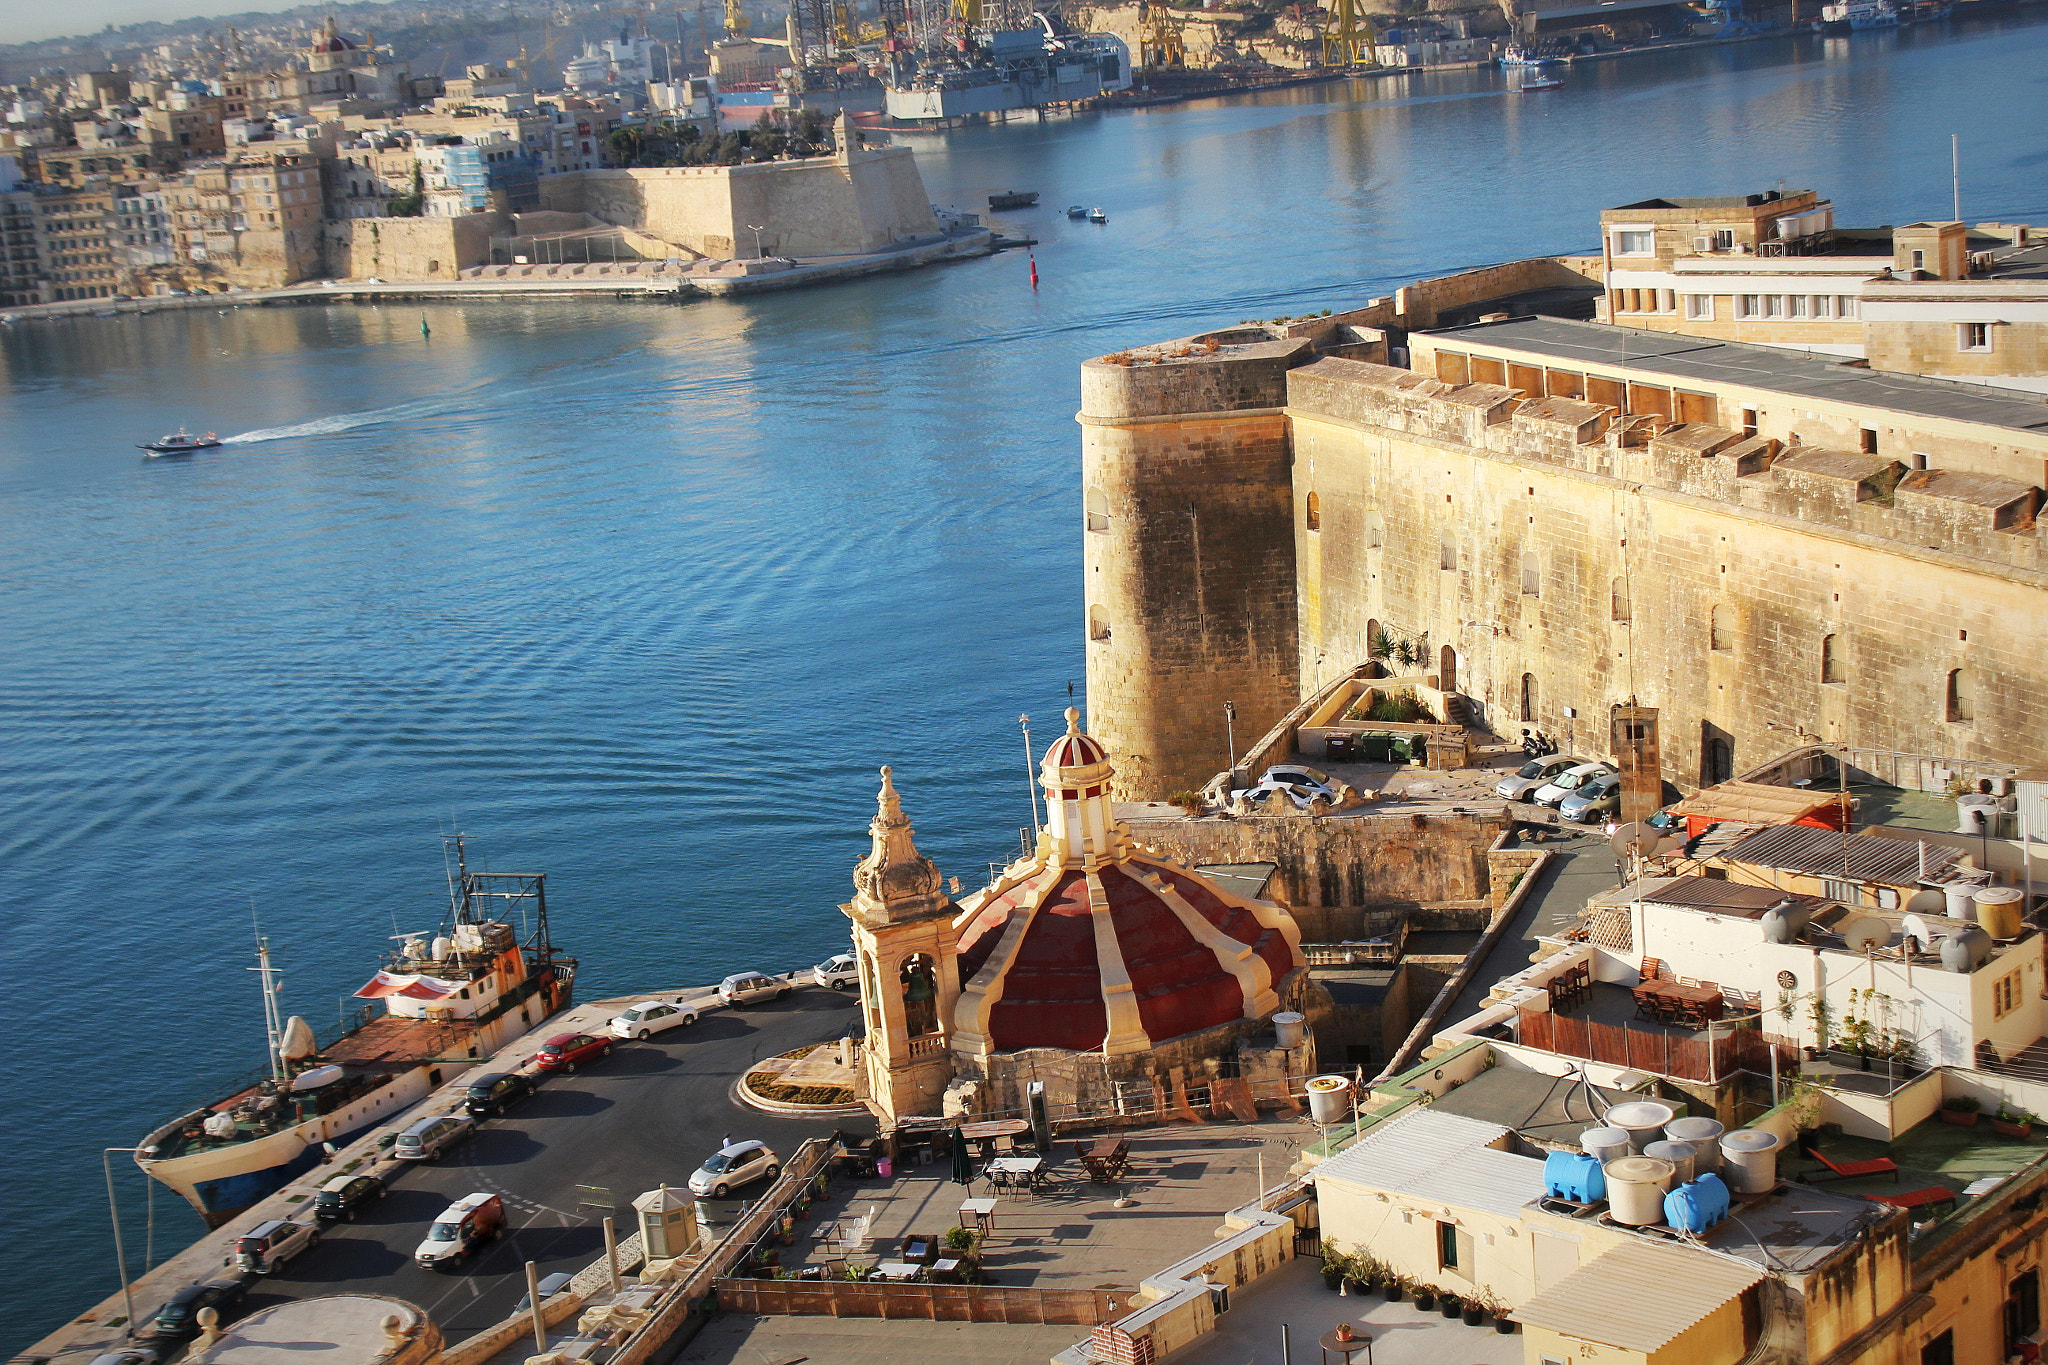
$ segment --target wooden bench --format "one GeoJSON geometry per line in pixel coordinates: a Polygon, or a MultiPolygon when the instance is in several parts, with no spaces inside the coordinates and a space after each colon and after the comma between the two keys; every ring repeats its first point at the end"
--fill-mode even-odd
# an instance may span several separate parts
{"type": "Polygon", "coordinates": [[[1810,1181],[1830,1179],[1849,1179],[1889,1174],[1896,1184],[1899,1176],[1898,1168],[1892,1159],[1881,1157],[1857,1161],[1835,1162],[1818,1149],[1814,1148],[1807,1153],[1834,1175],[1830,1177],[1811,1172],[1806,1178],[1810,1181]]]}
{"type": "Polygon", "coordinates": [[[1929,1187],[1921,1189],[1890,1195],[1874,1195],[1874,1199],[1902,1209],[1911,1209],[1936,1206],[1946,1204],[1952,1209],[1958,1200],[1956,1192],[1945,1187],[1929,1187]]]}

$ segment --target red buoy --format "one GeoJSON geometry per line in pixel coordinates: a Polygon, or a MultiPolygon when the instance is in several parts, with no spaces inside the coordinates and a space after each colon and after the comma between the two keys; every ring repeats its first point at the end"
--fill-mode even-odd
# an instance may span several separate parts
{"type": "Polygon", "coordinates": [[[1030,283],[1034,290],[1038,287],[1039,277],[1035,261],[1035,253],[1027,252],[1030,263],[1030,283]]]}

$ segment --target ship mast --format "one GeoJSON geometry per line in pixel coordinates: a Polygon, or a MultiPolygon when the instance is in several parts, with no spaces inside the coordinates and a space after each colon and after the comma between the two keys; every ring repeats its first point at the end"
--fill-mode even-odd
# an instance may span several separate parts
{"type": "Polygon", "coordinates": [[[260,973],[266,1033],[273,1078],[282,1082],[288,1076],[282,1050],[283,1023],[278,998],[282,988],[282,982],[272,961],[266,936],[259,936],[257,953],[259,966],[248,969],[260,973]]]}

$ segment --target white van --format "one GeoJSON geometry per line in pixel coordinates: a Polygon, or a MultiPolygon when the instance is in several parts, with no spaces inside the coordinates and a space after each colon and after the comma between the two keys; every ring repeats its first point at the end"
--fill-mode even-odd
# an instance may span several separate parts
{"type": "Polygon", "coordinates": [[[464,1115],[448,1114],[421,1119],[398,1136],[392,1155],[399,1160],[432,1160],[448,1148],[472,1135],[475,1127],[474,1120],[464,1115]]]}

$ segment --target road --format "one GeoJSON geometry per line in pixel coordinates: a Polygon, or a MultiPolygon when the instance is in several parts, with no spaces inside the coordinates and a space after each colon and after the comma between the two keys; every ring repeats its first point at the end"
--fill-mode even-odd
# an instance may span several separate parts
{"type": "MultiPolygon", "coordinates": [[[[355,1222],[332,1225],[319,1244],[257,1285],[243,1312],[288,1300],[341,1293],[389,1294],[423,1307],[451,1343],[505,1318],[525,1291],[524,1261],[536,1260],[541,1274],[580,1269],[602,1254],[602,1208],[579,1208],[577,1185],[603,1186],[612,1193],[621,1239],[635,1231],[630,1200],[665,1183],[679,1188],[725,1136],[764,1139],[785,1158],[805,1138],[829,1133],[836,1123],[776,1118],[736,1104],[729,1095],[733,1082],[759,1058],[839,1036],[855,1021],[855,997],[805,986],[784,1002],[708,1014],[695,1024],[643,1042],[621,1042],[612,1056],[546,1080],[534,1097],[437,1161],[407,1169],[383,1199],[363,1209],[355,1222]],[[443,1272],[417,1268],[410,1258],[433,1218],[449,1203],[473,1191],[491,1191],[505,1197],[508,1232],[463,1270],[443,1272]]],[[[759,1186],[730,1201],[706,1201],[700,1212],[714,1227],[727,1225],[759,1186]]],[[[871,1119],[839,1119],[836,1126],[873,1132],[871,1119]]]]}

